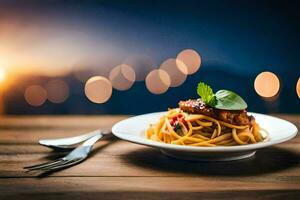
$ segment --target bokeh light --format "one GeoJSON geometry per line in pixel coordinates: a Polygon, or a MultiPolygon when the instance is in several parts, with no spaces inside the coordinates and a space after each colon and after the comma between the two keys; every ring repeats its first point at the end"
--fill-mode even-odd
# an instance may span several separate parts
{"type": "Polygon", "coordinates": [[[300,98],[300,79],[299,77],[296,85],[296,92],[299,98],[300,98]]]}
{"type": "Polygon", "coordinates": [[[275,96],[278,92],[280,88],[280,82],[278,78],[274,73],[266,71],[267,72],[263,72],[258,75],[255,80],[254,85],[255,90],[257,93],[258,94],[263,97],[271,97],[275,96]]]}
{"type": "Polygon", "coordinates": [[[146,86],[149,91],[154,94],[161,94],[166,92],[170,86],[171,82],[171,80],[168,73],[165,71],[161,69],[155,69],[148,74],[145,81],[146,86]]]}
{"type": "Polygon", "coordinates": [[[112,69],[109,75],[109,79],[111,82],[114,89],[121,90],[121,91],[126,90],[132,87],[132,86],[135,81],[136,76],[134,71],[131,66],[124,64],[122,64],[117,66],[112,69]]]}
{"type": "Polygon", "coordinates": [[[96,103],[104,103],[109,100],[112,94],[112,85],[110,81],[104,77],[102,76],[94,76],[87,81],[85,85],[85,93],[88,99],[93,102],[96,103]]]}
{"type": "Polygon", "coordinates": [[[160,69],[161,69],[168,73],[169,76],[171,80],[171,87],[177,87],[184,83],[187,77],[187,68],[185,64],[182,61],[174,59],[175,58],[170,58],[166,60],[160,65],[160,69]]]}
{"type": "Polygon", "coordinates": [[[149,72],[154,69],[154,64],[152,58],[148,56],[144,55],[131,55],[125,59],[123,63],[128,65],[132,67],[135,72],[136,76],[136,81],[143,81],[149,72]]]}
{"type": "MultiPolygon", "coordinates": [[[[191,49],[187,49],[182,51],[177,55],[177,61],[179,60],[183,62],[186,65],[187,69],[187,74],[193,74],[198,71],[199,67],[200,69],[201,62],[201,58],[200,56],[195,50],[191,49]]],[[[179,64],[180,66],[180,63],[179,64]]]]}
{"type": "Polygon", "coordinates": [[[25,99],[29,105],[37,107],[43,105],[44,103],[47,99],[47,93],[46,91],[42,86],[38,85],[31,85],[25,90],[25,94],[24,95],[25,99]]]}
{"type": "Polygon", "coordinates": [[[63,103],[69,96],[69,86],[62,80],[56,79],[52,79],[54,80],[50,80],[46,85],[45,88],[47,92],[47,96],[48,100],[54,103],[63,103]]]}

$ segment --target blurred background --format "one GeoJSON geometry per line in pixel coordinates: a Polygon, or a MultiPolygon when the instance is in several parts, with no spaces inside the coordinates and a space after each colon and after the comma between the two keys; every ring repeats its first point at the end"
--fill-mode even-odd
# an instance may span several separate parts
{"type": "Polygon", "coordinates": [[[179,0],[168,1],[132,0],[87,1],[57,0],[0,0],[0,114],[138,114],[165,110],[170,107],[176,107],[179,100],[193,98],[197,98],[196,87],[199,81],[207,82],[216,91],[220,89],[230,89],[241,95],[248,102],[248,110],[266,113],[300,113],[300,15],[299,11],[300,1],[287,1],[207,0],[203,1],[179,0]]]}

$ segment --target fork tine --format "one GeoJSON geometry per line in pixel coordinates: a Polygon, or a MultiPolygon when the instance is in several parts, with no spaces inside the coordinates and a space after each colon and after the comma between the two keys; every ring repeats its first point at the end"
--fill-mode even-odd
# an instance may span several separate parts
{"type": "Polygon", "coordinates": [[[64,166],[63,165],[68,163],[72,161],[73,160],[64,160],[64,161],[57,163],[53,165],[47,166],[40,168],[39,169],[39,170],[48,171],[56,168],[57,166],[59,169],[60,166],[64,166]]]}
{"type": "Polygon", "coordinates": [[[53,170],[56,170],[61,168],[65,168],[65,167],[74,165],[82,161],[87,158],[93,146],[97,141],[103,137],[103,135],[102,134],[98,134],[87,140],[82,144],[72,151],[69,154],[62,158],[52,162],[49,162],[31,166],[25,167],[23,168],[28,170],[29,171],[38,170],[46,172],[53,170]]]}
{"type": "Polygon", "coordinates": [[[24,169],[31,170],[37,170],[41,168],[53,165],[63,161],[63,159],[57,159],[59,160],[47,162],[35,165],[24,167],[24,169]]]}
{"type": "Polygon", "coordinates": [[[70,160],[67,162],[58,164],[58,165],[45,168],[44,168],[40,170],[47,171],[55,170],[59,169],[69,166],[73,165],[85,159],[83,158],[79,159],[74,159],[70,160]]]}
{"type": "Polygon", "coordinates": [[[34,165],[22,167],[25,169],[38,167],[44,165],[51,164],[55,162],[58,162],[60,160],[54,160],[56,161],[51,161],[47,162],[34,165]]]}

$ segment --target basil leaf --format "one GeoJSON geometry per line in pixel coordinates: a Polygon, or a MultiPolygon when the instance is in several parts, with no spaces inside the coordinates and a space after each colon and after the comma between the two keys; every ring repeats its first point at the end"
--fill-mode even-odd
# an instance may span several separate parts
{"type": "Polygon", "coordinates": [[[217,101],[215,96],[211,87],[206,84],[202,82],[199,82],[197,88],[197,92],[198,94],[201,98],[204,103],[212,107],[214,107],[215,106],[217,102],[215,101],[217,101]]]}
{"type": "Polygon", "coordinates": [[[242,110],[247,108],[247,104],[240,96],[235,93],[231,91],[225,90],[219,90],[215,95],[217,99],[217,103],[214,107],[218,109],[233,110],[242,110]]]}

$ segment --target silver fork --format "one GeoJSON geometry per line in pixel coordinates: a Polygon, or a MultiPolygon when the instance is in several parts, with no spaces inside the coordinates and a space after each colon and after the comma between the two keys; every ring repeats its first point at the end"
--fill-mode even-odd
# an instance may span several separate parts
{"type": "Polygon", "coordinates": [[[79,144],[96,135],[100,134],[104,135],[108,135],[110,132],[111,131],[101,130],[96,130],[86,134],[80,135],[73,137],[64,138],[56,139],[45,139],[39,140],[39,144],[55,150],[71,150],[76,148],[78,144],[79,144]]]}
{"type": "Polygon", "coordinates": [[[85,142],[76,148],[67,155],[65,157],[58,159],[54,161],[44,163],[25,167],[23,168],[29,171],[37,170],[46,171],[58,170],[59,169],[74,165],[81,162],[86,159],[91,151],[93,146],[97,141],[103,137],[103,134],[98,134],[85,141],[85,142]]]}

